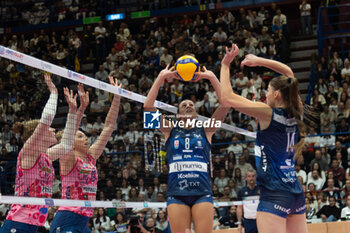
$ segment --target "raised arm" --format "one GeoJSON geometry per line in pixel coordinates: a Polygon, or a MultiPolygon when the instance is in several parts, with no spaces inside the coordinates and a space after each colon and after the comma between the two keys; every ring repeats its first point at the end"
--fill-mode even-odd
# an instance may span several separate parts
{"type": "MultiPolygon", "coordinates": [[[[161,71],[152,86],[148,94],[144,103],[144,111],[155,111],[157,110],[154,106],[155,101],[157,97],[159,90],[165,79],[169,77],[173,77],[176,78],[175,75],[176,71],[174,71],[174,67],[173,66],[170,70],[168,64],[167,67],[161,71]]],[[[170,131],[169,129],[164,129],[161,123],[161,127],[160,130],[164,135],[166,140],[169,135],[170,131]]],[[[161,115],[161,122],[163,122],[163,119],[161,115]]],[[[168,122],[167,125],[169,125],[168,122]]]]}
{"type": "MultiPolygon", "coordinates": [[[[260,66],[268,68],[282,75],[287,77],[294,78],[294,74],[290,67],[280,62],[273,60],[263,58],[250,54],[248,54],[242,62],[240,67],[247,66],[253,67],[258,66],[260,66]]],[[[299,103],[302,110],[303,108],[303,103],[300,95],[298,97],[299,99],[299,103]]]]}
{"type": "Polygon", "coordinates": [[[28,168],[32,167],[40,154],[40,152],[46,152],[48,146],[41,142],[48,137],[49,130],[56,113],[57,106],[58,94],[57,89],[51,80],[51,76],[48,74],[44,74],[45,81],[50,91],[50,95],[42,113],[40,121],[33,133],[27,140],[24,145],[22,150],[21,159],[22,159],[21,164],[24,168],[28,168]]]}
{"type": "Polygon", "coordinates": [[[266,104],[259,102],[254,102],[234,93],[231,86],[230,79],[230,65],[233,60],[239,52],[238,48],[234,43],[230,52],[227,47],[225,56],[222,61],[220,76],[220,81],[222,96],[222,103],[226,106],[230,106],[243,113],[252,116],[256,118],[260,121],[266,121],[270,122],[272,114],[272,109],[266,104]]]}
{"type": "Polygon", "coordinates": [[[67,119],[65,127],[60,143],[50,148],[49,148],[47,153],[49,156],[50,160],[54,161],[66,155],[73,149],[75,133],[76,133],[76,117],[77,105],[76,100],[77,96],[76,94],[74,95],[72,90],[67,89],[69,88],[64,88],[64,94],[67,102],[69,106],[69,112],[67,116],[67,119]]]}
{"type": "Polygon", "coordinates": [[[80,102],[80,106],[77,112],[76,123],[76,131],[79,129],[82,118],[85,111],[89,103],[89,93],[87,90],[85,93],[84,89],[83,84],[79,83],[78,86],[78,91],[80,102]]]}
{"type": "Polygon", "coordinates": [[[256,66],[260,66],[268,68],[284,76],[294,78],[294,74],[290,67],[280,62],[274,60],[258,57],[254,55],[250,54],[248,54],[242,62],[241,65],[241,67],[246,66],[254,67],[256,66]]]}
{"type": "MultiPolygon", "coordinates": [[[[201,79],[208,79],[211,83],[215,90],[219,100],[220,104],[220,106],[216,109],[211,118],[211,119],[216,121],[218,120],[222,122],[230,109],[230,107],[223,104],[222,100],[222,96],[220,82],[212,71],[208,71],[205,66],[204,68],[203,66],[203,72],[198,72],[197,75],[196,79],[194,80],[195,82],[201,79]]],[[[209,128],[205,130],[208,141],[211,143],[211,138],[218,128],[214,126],[215,127],[209,128]]]]}
{"type": "MultiPolygon", "coordinates": [[[[120,96],[115,94],[106,118],[105,122],[104,127],[100,135],[96,141],[90,148],[88,152],[91,156],[92,156],[97,160],[101,155],[104,149],[116,126],[116,121],[118,117],[120,102],[120,96]]],[[[113,81],[113,77],[109,77],[110,81],[111,84],[120,88],[122,84],[118,84],[117,80],[113,81]]]]}

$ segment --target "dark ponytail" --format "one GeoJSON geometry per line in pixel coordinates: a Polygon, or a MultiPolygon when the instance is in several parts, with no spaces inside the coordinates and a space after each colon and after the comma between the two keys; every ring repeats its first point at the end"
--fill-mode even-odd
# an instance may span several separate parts
{"type": "Polygon", "coordinates": [[[298,86],[298,82],[296,78],[281,76],[271,80],[270,84],[275,90],[279,90],[286,106],[286,110],[290,117],[294,117],[298,125],[298,129],[300,135],[298,143],[294,147],[295,150],[294,155],[294,159],[296,162],[301,155],[303,147],[305,143],[304,138],[305,138],[306,130],[305,125],[303,121],[303,104],[299,93],[298,86]]]}

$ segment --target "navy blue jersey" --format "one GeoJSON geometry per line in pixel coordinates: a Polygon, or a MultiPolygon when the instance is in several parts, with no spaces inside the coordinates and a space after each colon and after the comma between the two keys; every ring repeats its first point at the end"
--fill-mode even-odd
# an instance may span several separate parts
{"type": "Polygon", "coordinates": [[[171,132],[169,137],[165,145],[167,159],[169,167],[168,185],[167,194],[169,196],[195,196],[212,194],[211,183],[209,175],[210,165],[210,154],[211,146],[207,139],[203,128],[198,128],[186,129],[178,127],[174,127],[171,132]]]}
{"type": "Polygon", "coordinates": [[[297,178],[296,173],[294,168],[295,162],[293,158],[294,154],[294,149],[292,148],[299,140],[299,132],[297,123],[295,118],[288,118],[286,110],[281,108],[273,109],[271,121],[269,127],[261,131],[259,125],[258,128],[255,150],[257,173],[257,184],[267,189],[274,191],[285,191],[297,194],[303,192],[302,187],[297,178]]]}

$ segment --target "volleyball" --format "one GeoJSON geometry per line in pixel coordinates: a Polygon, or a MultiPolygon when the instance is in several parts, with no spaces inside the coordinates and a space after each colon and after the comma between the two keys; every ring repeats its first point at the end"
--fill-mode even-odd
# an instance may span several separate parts
{"type": "Polygon", "coordinates": [[[177,76],[183,80],[184,81],[190,81],[194,79],[196,77],[195,72],[199,72],[200,70],[199,63],[197,59],[195,57],[187,55],[185,55],[177,59],[175,66],[175,70],[177,71],[177,76]]]}

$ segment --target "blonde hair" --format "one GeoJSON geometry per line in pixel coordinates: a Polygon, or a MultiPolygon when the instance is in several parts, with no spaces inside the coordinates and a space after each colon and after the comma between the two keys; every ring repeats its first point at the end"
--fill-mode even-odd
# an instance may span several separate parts
{"type": "Polygon", "coordinates": [[[22,139],[24,143],[25,143],[30,136],[31,136],[38,125],[40,123],[38,119],[33,119],[35,120],[31,120],[22,122],[16,122],[13,126],[13,132],[17,133],[21,133],[22,135],[22,139]]]}
{"type": "Polygon", "coordinates": [[[56,133],[56,138],[58,142],[58,144],[61,140],[63,135],[64,130],[61,130],[56,133]]]}

